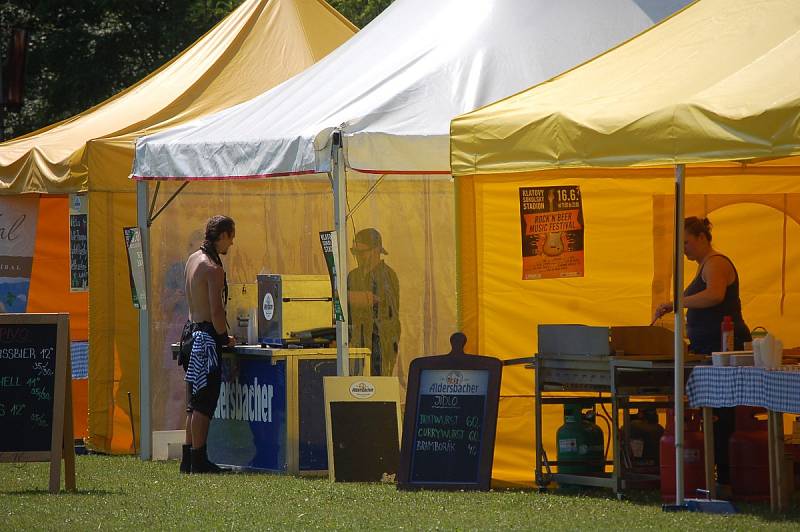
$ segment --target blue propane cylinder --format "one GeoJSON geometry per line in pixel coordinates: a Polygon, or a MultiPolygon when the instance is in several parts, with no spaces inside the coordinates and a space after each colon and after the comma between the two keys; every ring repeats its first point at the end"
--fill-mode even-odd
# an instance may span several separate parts
{"type": "Polygon", "coordinates": [[[605,464],[604,449],[604,437],[602,429],[595,424],[595,412],[593,404],[566,404],[564,408],[564,423],[557,431],[556,437],[557,443],[557,450],[558,472],[568,474],[592,474],[603,473],[605,464]],[[590,410],[584,415],[584,410],[590,410]]]}

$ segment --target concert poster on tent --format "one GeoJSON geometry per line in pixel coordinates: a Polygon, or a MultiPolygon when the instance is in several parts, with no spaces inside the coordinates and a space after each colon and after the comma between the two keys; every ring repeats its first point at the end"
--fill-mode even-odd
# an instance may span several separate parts
{"type": "Polygon", "coordinates": [[[578,186],[563,186],[531,187],[519,187],[519,193],[522,245],[522,280],[574,277],[582,277],[584,273],[584,225],[581,194],[578,186]]]}
{"type": "Polygon", "coordinates": [[[33,261],[38,216],[39,200],[37,194],[0,197],[0,313],[24,313],[27,309],[28,297],[33,261]]]}

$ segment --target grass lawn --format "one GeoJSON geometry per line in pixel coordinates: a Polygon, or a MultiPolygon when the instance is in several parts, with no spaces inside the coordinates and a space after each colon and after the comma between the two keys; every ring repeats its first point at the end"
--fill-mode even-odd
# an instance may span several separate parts
{"type": "Polygon", "coordinates": [[[77,494],[48,495],[48,465],[44,463],[0,464],[0,530],[90,530],[117,529],[148,530],[170,528],[199,530],[212,529],[338,529],[353,530],[412,529],[479,530],[523,529],[622,530],[626,529],[729,530],[800,529],[800,513],[796,505],[789,515],[771,515],[767,505],[738,505],[741,513],[731,516],[662,512],[658,492],[631,492],[629,500],[617,501],[608,490],[541,494],[534,491],[498,490],[486,493],[444,492],[398,492],[394,484],[332,484],[325,478],[300,478],[263,474],[235,474],[220,476],[180,476],[176,462],[142,462],[134,457],[77,456],[77,494]]]}

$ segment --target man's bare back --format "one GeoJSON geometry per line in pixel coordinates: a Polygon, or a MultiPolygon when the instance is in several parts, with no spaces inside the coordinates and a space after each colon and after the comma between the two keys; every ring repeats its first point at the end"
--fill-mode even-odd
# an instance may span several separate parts
{"type": "Polygon", "coordinates": [[[227,328],[225,316],[223,297],[224,273],[223,267],[215,263],[201,249],[193,253],[187,260],[185,271],[185,289],[189,310],[190,321],[197,323],[204,322],[211,322],[219,335],[226,332],[227,328]]]}
{"type": "Polygon", "coordinates": [[[190,327],[192,331],[193,344],[186,371],[187,401],[186,436],[180,469],[183,473],[218,473],[223,470],[208,460],[206,443],[210,423],[218,403],[221,387],[220,347],[224,345],[233,346],[236,340],[227,334],[227,326],[224,307],[225,275],[220,255],[225,255],[233,244],[235,233],[235,225],[232,218],[221,215],[210,217],[206,225],[204,240],[201,249],[191,254],[187,260],[185,268],[185,293],[191,321],[198,325],[190,327]],[[214,330],[209,330],[208,321],[212,324],[214,330]],[[212,344],[209,340],[209,336],[214,336],[212,344]],[[198,340],[200,348],[196,349],[198,340]]]}

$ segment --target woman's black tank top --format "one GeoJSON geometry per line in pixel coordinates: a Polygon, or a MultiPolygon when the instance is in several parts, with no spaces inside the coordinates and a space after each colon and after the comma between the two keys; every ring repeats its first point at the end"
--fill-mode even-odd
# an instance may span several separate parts
{"type": "MultiPolygon", "coordinates": [[[[752,340],[749,329],[743,320],[739,290],[739,277],[735,267],[730,259],[723,255],[717,255],[728,261],[734,269],[735,279],[726,289],[723,301],[717,305],[706,308],[696,308],[688,309],[686,314],[687,334],[690,343],[689,348],[693,353],[709,354],[714,351],[720,351],[722,338],[721,331],[721,326],[724,316],[730,315],[734,323],[734,349],[739,350],[743,349],[744,342],[752,340]]],[[[702,265],[697,275],[684,291],[684,296],[690,296],[705,290],[707,285],[702,276],[704,265],[702,265]]]]}

